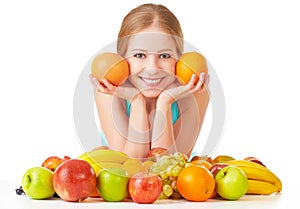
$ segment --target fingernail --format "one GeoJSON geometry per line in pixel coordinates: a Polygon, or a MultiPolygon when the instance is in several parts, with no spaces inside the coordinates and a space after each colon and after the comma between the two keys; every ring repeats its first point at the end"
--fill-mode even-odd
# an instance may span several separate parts
{"type": "Polygon", "coordinates": [[[200,76],[202,81],[203,80],[204,80],[205,73],[201,73],[200,76]]]}

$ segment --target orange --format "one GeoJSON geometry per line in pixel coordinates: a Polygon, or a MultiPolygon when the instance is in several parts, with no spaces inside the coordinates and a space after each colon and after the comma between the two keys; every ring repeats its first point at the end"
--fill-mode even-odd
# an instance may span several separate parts
{"type": "Polygon", "coordinates": [[[198,160],[202,160],[206,161],[210,163],[212,163],[212,158],[207,156],[200,156],[196,155],[192,157],[191,161],[198,160]]]}
{"type": "Polygon", "coordinates": [[[189,52],[181,55],[181,56],[176,64],[176,75],[178,78],[179,82],[183,84],[187,84],[190,80],[193,74],[197,74],[197,81],[199,78],[199,76],[201,72],[207,73],[208,71],[206,60],[200,53],[196,52],[189,52]]]}
{"type": "Polygon", "coordinates": [[[186,199],[190,201],[205,201],[211,197],[212,197],[215,187],[215,181],[213,176],[210,171],[206,168],[202,166],[193,165],[183,169],[180,173],[177,179],[177,188],[179,193],[186,199]]]}
{"type": "Polygon", "coordinates": [[[101,79],[105,78],[111,83],[116,86],[117,86],[124,82],[127,78],[129,74],[129,66],[127,61],[121,56],[119,54],[106,52],[108,53],[103,53],[98,55],[93,59],[91,67],[92,75],[96,77],[100,82],[102,80],[101,79]]]}
{"type": "Polygon", "coordinates": [[[198,159],[200,160],[195,160],[191,161],[192,164],[197,165],[203,166],[208,169],[210,169],[212,166],[212,164],[207,161],[203,160],[198,159]]]}

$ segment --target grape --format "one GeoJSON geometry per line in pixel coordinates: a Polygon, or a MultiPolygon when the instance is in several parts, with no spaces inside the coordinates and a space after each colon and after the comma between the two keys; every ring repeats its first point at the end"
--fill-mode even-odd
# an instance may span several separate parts
{"type": "Polygon", "coordinates": [[[170,197],[167,196],[162,192],[158,199],[168,199],[170,197]]]}
{"type": "Polygon", "coordinates": [[[170,181],[172,182],[177,180],[177,177],[173,176],[169,176],[170,181]]]}
{"type": "Polygon", "coordinates": [[[172,199],[180,199],[181,197],[180,193],[176,190],[175,190],[172,195],[172,197],[171,195],[172,199]]]}
{"type": "Polygon", "coordinates": [[[161,179],[163,180],[167,178],[168,178],[168,174],[165,172],[161,172],[160,175],[161,179]]]}
{"type": "Polygon", "coordinates": [[[173,189],[170,185],[166,184],[163,186],[163,191],[164,195],[168,197],[172,195],[173,193],[173,189]]]}
{"type": "Polygon", "coordinates": [[[173,176],[177,177],[182,170],[182,167],[181,167],[178,165],[176,166],[172,169],[171,176],[173,176]]]}
{"type": "Polygon", "coordinates": [[[155,174],[160,176],[163,182],[163,191],[160,197],[160,199],[165,199],[169,198],[178,199],[182,196],[177,191],[176,181],[179,174],[183,169],[185,166],[187,162],[187,157],[183,154],[179,152],[175,152],[174,154],[169,155],[165,155],[158,158],[157,162],[156,162],[151,166],[150,171],[155,174]]]}
{"type": "Polygon", "coordinates": [[[166,184],[171,185],[173,181],[169,178],[167,178],[162,181],[164,186],[166,184]]]}
{"type": "Polygon", "coordinates": [[[20,187],[15,189],[16,194],[19,195],[25,195],[25,193],[21,185],[20,187]]]}
{"type": "Polygon", "coordinates": [[[171,187],[175,190],[177,190],[177,181],[176,180],[171,183],[171,187]]]}
{"type": "MultiPolygon", "coordinates": [[[[171,166],[168,166],[166,170],[166,174],[169,176],[172,176],[173,172],[174,166],[170,165],[171,166]]],[[[175,174],[174,176],[176,176],[175,174]]]]}

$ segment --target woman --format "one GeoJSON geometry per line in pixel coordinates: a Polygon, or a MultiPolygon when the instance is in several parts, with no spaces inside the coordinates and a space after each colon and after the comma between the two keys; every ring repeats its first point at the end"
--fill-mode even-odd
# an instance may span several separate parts
{"type": "Polygon", "coordinates": [[[104,78],[99,82],[96,78],[92,78],[93,84],[96,88],[95,99],[102,130],[107,144],[110,148],[124,152],[132,157],[145,158],[152,148],[163,148],[171,152],[178,151],[190,156],[200,131],[209,101],[209,97],[207,88],[209,76],[202,73],[198,80],[194,74],[187,85],[180,85],[175,75],[175,68],[177,59],[183,52],[183,36],[180,25],[174,14],[163,5],[144,4],[130,11],[124,19],[121,26],[118,37],[117,49],[118,53],[127,59],[130,67],[130,75],[126,82],[120,86],[114,86],[104,78]]]}

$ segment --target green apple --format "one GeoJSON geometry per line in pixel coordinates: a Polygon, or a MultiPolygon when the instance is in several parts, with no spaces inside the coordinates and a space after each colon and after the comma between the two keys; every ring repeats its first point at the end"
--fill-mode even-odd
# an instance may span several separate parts
{"type": "Polygon", "coordinates": [[[229,200],[236,200],[240,198],[244,195],[245,195],[248,189],[248,181],[247,177],[243,171],[239,168],[231,165],[223,168],[217,173],[215,177],[216,185],[216,190],[219,195],[223,198],[229,200]]]}
{"type": "Polygon", "coordinates": [[[46,199],[52,197],[55,192],[52,184],[53,172],[43,167],[35,167],[28,169],[25,173],[22,178],[22,187],[24,191],[27,195],[33,199],[46,199]]]}
{"type": "Polygon", "coordinates": [[[98,192],[99,192],[101,196],[105,201],[114,202],[123,201],[128,195],[128,191],[127,187],[129,179],[128,174],[124,169],[120,168],[105,168],[100,171],[97,177],[98,182],[97,185],[98,192]]]}

